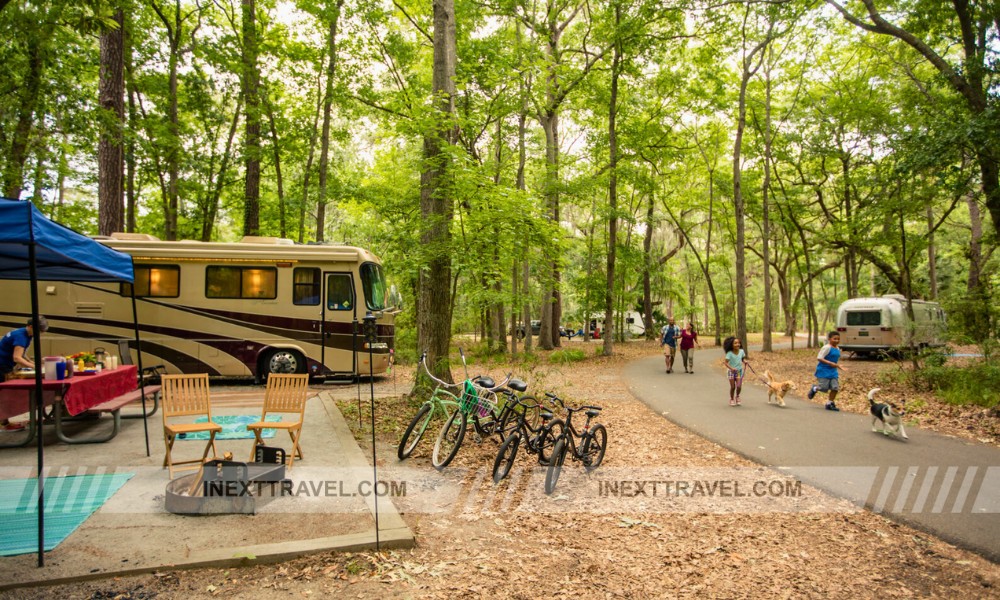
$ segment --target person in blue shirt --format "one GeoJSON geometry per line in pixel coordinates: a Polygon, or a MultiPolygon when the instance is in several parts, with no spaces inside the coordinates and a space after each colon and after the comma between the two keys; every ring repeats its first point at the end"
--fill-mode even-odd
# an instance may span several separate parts
{"type": "Polygon", "coordinates": [[[839,371],[845,370],[843,366],[838,363],[842,353],[839,348],[840,334],[836,331],[830,331],[827,336],[827,343],[821,349],[817,357],[818,362],[815,372],[817,383],[812,386],[807,395],[811,401],[818,392],[828,392],[829,396],[825,408],[832,411],[840,411],[835,402],[839,389],[839,371]]]}
{"type": "Polygon", "coordinates": [[[672,368],[676,354],[677,346],[677,340],[680,336],[680,330],[675,324],[675,319],[671,316],[668,321],[668,325],[661,330],[661,347],[664,351],[666,370],[667,373],[672,373],[672,368]]]}
{"type": "MultiPolygon", "coordinates": [[[[27,350],[33,338],[33,321],[29,319],[26,327],[13,330],[7,333],[0,341],[0,379],[6,379],[8,375],[16,369],[22,368],[35,369],[35,364],[29,357],[27,350]]],[[[24,429],[24,425],[12,423],[3,418],[0,422],[0,431],[18,431],[24,429]]],[[[43,332],[49,328],[46,318],[39,316],[39,328],[43,332]]]]}

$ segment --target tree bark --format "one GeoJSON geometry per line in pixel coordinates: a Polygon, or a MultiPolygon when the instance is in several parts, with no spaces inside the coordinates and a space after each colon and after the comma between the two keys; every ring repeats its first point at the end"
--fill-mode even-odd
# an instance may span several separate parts
{"type": "Polygon", "coordinates": [[[339,18],[343,0],[338,0],[331,18],[328,35],[328,56],[327,77],[323,102],[323,120],[321,140],[321,147],[318,182],[318,191],[316,221],[316,240],[321,242],[325,240],[326,214],[326,207],[328,200],[328,172],[330,148],[330,133],[334,87],[337,59],[337,48],[336,44],[339,18]]]}
{"type": "Polygon", "coordinates": [[[245,119],[245,160],[243,228],[243,236],[255,236],[259,234],[261,156],[260,137],[260,127],[261,117],[259,93],[260,74],[258,64],[258,35],[256,25],[256,15],[255,0],[242,0],[242,71],[243,95],[246,114],[245,119]]]}
{"type": "Polygon", "coordinates": [[[124,42],[124,16],[120,6],[115,12],[113,19],[117,27],[108,29],[100,35],[99,103],[102,109],[100,138],[98,144],[98,194],[99,204],[98,215],[99,235],[106,235],[123,230],[124,164],[124,42]]]}
{"type": "Polygon", "coordinates": [[[455,77],[457,57],[454,0],[433,0],[433,66],[432,83],[437,120],[432,131],[426,133],[424,139],[424,170],[421,177],[421,243],[427,254],[426,268],[420,270],[418,285],[417,328],[418,348],[427,351],[427,365],[438,378],[451,381],[451,374],[448,362],[448,350],[450,346],[453,291],[451,287],[451,222],[454,216],[454,201],[449,185],[449,164],[445,147],[454,143],[457,133],[452,121],[455,111],[455,77]]]}
{"type": "MultiPolygon", "coordinates": [[[[617,169],[618,159],[618,152],[616,123],[619,79],[622,59],[620,41],[616,41],[614,45],[611,68],[611,82],[608,130],[609,140],[609,204],[608,245],[606,265],[607,287],[605,298],[605,334],[603,342],[603,356],[613,355],[613,337],[608,330],[613,322],[614,310],[613,298],[615,275],[617,242],[618,210],[617,169]]],[[[615,3],[615,27],[620,26],[620,6],[615,3]]]]}

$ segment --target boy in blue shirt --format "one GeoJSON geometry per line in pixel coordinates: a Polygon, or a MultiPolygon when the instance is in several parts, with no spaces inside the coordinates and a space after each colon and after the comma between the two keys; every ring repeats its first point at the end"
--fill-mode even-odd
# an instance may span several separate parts
{"type": "Polygon", "coordinates": [[[829,392],[829,398],[824,408],[833,411],[840,411],[834,402],[839,390],[839,370],[845,370],[839,363],[841,352],[839,348],[840,334],[836,331],[830,331],[827,336],[827,343],[821,349],[817,357],[818,362],[815,372],[817,383],[811,387],[807,395],[810,400],[814,398],[817,392],[829,392]]]}

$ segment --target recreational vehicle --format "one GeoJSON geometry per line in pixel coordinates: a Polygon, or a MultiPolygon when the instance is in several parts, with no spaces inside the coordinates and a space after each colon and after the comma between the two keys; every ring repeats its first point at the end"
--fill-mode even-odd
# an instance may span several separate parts
{"type": "Polygon", "coordinates": [[[912,300],[914,318],[912,322],[908,314],[905,297],[900,295],[885,295],[881,297],[871,297],[850,299],[841,304],[837,313],[837,330],[841,335],[841,349],[860,353],[870,353],[893,350],[911,346],[923,347],[945,345],[946,316],[938,303],[918,300],[912,300]]]}
{"type": "MultiPolygon", "coordinates": [[[[136,304],[144,364],[165,364],[169,372],[204,373],[216,376],[265,378],[268,373],[308,373],[316,377],[380,374],[388,370],[390,351],[394,346],[394,308],[390,306],[380,260],[365,249],[347,246],[295,244],[287,239],[249,236],[238,243],[165,241],[143,234],[115,234],[99,242],[133,256],[136,304]],[[376,318],[378,340],[370,344],[364,339],[361,324],[369,313],[376,318]]],[[[115,354],[124,341],[134,337],[130,284],[39,282],[40,309],[50,322],[50,331],[41,339],[44,354],[65,355],[101,347],[115,354]]],[[[1,281],[0,290],[5,300],[0,311],[0,326],[20,327],[30,312],[28,282],[1,281]]],[[[129,359],[135,355],[133,340],[129,359]]]]}

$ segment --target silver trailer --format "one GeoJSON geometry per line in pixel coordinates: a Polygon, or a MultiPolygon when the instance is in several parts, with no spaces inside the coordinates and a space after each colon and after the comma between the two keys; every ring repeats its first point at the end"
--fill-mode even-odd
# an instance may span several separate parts
{"type": "Polygon", "coordinates": [[[946,315],[938,303],[919,300],[912,300],[914,319],[909,318],[905,297],[901,295],[885,295],[880,297],[853,298],[841,303],[837,313],[837,330],[841,335],[841,348],[848,351],[863,353],[871,353],[896,350],[912,346],[920,348],[945,345],[946,315]]]}

